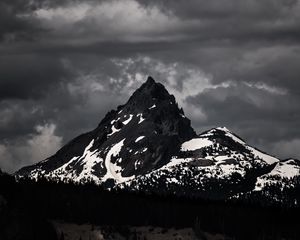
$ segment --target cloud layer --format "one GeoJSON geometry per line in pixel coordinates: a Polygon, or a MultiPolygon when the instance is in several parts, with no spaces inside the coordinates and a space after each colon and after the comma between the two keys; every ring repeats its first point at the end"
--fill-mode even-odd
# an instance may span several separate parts
{"type": "Polygon", "coordinates": [[[266,151],[283,158],[291,157],[300,158],[298,147],[300,132],[300,88],[299,83],[300,70],[299,66],[300,58],[300,2],[296,0],[247,0],[240,3],[232,0],[218,1],[193,0],[188,2],[181,0],[177,1],[97,0],[39,1],[5,0],[0,3],[0,36],[0,167],[12,172],[23,166],[41,160],[54,153],[58,148],[78,134],[94,128],[107,111],[125,102],[131,93],[150,75],[164,84],[176,97],[198,132],[220,125],[225,125],[250,142],[266,151]]]}

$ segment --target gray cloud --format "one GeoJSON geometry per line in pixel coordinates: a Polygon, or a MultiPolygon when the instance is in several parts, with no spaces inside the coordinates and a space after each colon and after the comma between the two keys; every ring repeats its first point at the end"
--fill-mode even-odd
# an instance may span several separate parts
{"type": "Polygon", "coordinates": [[[300,133],[299,128],[299,120],[300,116],[298,107],[299,97],[276,89],[268,88],[263,88],[259,85],[247,85],[243,84],[233,85],[226,87],[220,87],[216,89],[206,91],[196,96],[188,98],[188,102],[195,107],[202,106],[204,114],[207,116],[205,123],[201,122],[196,127],[204,129],[222,125],[234,130],[238,134],[246,139],[252,144],[268,151],[282,158],[293,157],[299,158],[299,152],[295,146],[300,133]],[[294,149],[288,155],[288,150],[294,149]],[[289,142],[291,142],[290,148],[287,147],[289,142]],[[281,151],[279,147],[283,142],[281,151]]]}
{"type": "Polygon", "coordinates": [[[137,1],[133,0],[117,1],[72,0],[64,1],[41,1],[5,0],[0,3],[0,35],[0,167],[13,172],[21,166],[35,162],[46,156],[37,154],[37,148],[45,149],[45,153],[49,154],[78,134],[95,127],[107,111],[125,102],[131,93],[150,75],[165,84],[169,91],[175,95],[198,132],[220,125],[226,125],[251,143],[265,150],[284,158],[291,156],[300,158],[299,152],[296,147],[299,140],[300,105],[299,78],[300,38],[300,3],[296,0],[250,0],[239,2],[228,0],[221,2],[213,1],[137,1]],[[34,146],[36,137],[45,136],[46,131],[50,150],[43,145],[34,146]]]}
{"type": "Polygon", "coordinates": [[[54,132],[56,127],[54,124],[46,124],[44,125],[37,125],[35,128],[35,133],[25,138],[16,141],[11,144],[0,144],[0,153],[2,158],[5,158],[5,161],[0,161],[0,167],[8,171],[13,171],[17,168],[24,166],[24,163],[28,164],[32,164],[41,160],[39,159],[44,159],[50,155],[54,154],[61,145],[62,138],[60,136],[56,136],[54,132]],[[25,162],[24,159],[28,159],[25,162]]]}
{"type": "Polygon", "coordinates": [[[3,0],[0,4],[0,19],[1,23],[0,30],[0,41],[8,42],[12,42],[22,40],[31,41],[36,37],[34,36],[43,30],[40,28],[38,23],[33,20],[30,16],[33,11],[34,11],[35,7],[33,2],[20,0],[3,0]]]}
{"type": "Polygon", "coordinates": [[[64,67],[60,59],[55,57],[50,56],[19,54],[17,55],[2,55],[0,58],[0,66],[1,64],[0,73],[1,77],[0,86],[0,99],[11,99],[9,98],[17,99],[40,98],[45,96],[48,90],[56,84],[67,80],[72,75],[64,67]]]}

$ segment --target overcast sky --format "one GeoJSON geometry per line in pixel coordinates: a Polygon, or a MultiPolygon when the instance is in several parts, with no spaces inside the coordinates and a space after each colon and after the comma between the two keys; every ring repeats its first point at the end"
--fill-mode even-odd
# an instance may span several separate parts
{"type": "Polygon", "coordinates": [[[300,1],[294,0],[209,0],[163,0],[141,1],[135,0],[106,1],[92,0],[48,0],[0,0],[0,168],[12,172],[23,166],[37,162],[56,152],[60,147],[78,134],[95,128],[107,111],[125,102],[131,93],[150,75],[166,86],[170,93],[174,94],[198,133],[216,126],[226,126],[251,144],[281,158],[300,157],[300,1]]]}

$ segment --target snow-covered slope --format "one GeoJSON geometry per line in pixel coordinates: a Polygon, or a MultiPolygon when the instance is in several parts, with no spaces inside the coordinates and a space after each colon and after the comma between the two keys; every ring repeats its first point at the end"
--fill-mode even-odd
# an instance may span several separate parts
{"type": "Polygon", "coordinates": [[[240,138],[224,127],[220,127],[212,129],[201,134],[197,137],[182,143],[180,151],[171,158],[170,162],[160,168],[145,175],[137,177],[131,180],[119,185],[119,187],[147,191],[162,191],[159,189],[171,189],[179,194],[195,194],[197,191],[210,189],[215,184],[222,191],[226,188],[231,188],[228,193],[236,191],[235,188],[242,188],[246,191],[253,189],[256,177],[250,184],[249,178],[273,168],[274,165],[280,160],[264,153],[248,145],[240,138]],[[194,193],[183,193],[181,189],[188,189],[194,193]]]}
{"type": "Polygon", "coordinates": [[[170,163],[162,167],[162,169],[166,169],[170,166],[175,166],[192,161],[197,160],[197,164],[204,169],[208,169],[208,174],[216,173],[215,177],[222,178],[226,178],[234,173],[238,173],[244,176],[247,170],[256,167],[263,167],[267,165],[270,165],[279,161],[279,159],[266,154],[248,145],[241,139],[224,127],[218,127],[202,134],[197,137],[183,143],[179,155],[172,158],[170,163]]]}
{"type": "MultiPolygon", "coordinates": [[[[274,169],[268,173],[261,176],[257,178],[257,181],[255,187],[255,191],[260,191],[266,187],[267,186],[273,185],[279,183],[283,184],[283,188],[286,183],[286,181],[282,181],[285,180],[289,180],[294,178],[295,177],[300,176],[300,161],[298,160],[292,159],[288,159],[277,163],[274,169]]],[[[293,187],[291,182],[288,187],[293,187]]]]}

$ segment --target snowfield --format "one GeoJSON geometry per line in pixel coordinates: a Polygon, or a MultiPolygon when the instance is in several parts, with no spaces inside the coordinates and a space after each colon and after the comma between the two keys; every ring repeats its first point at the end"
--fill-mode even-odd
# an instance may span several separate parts
{"type": "Polygon", "coordinates": [[[192,151],[196,150],[213,145],[213,142],[205,138],[194,138],[182,144],[181,150],[184,151],[192,151]]]}

